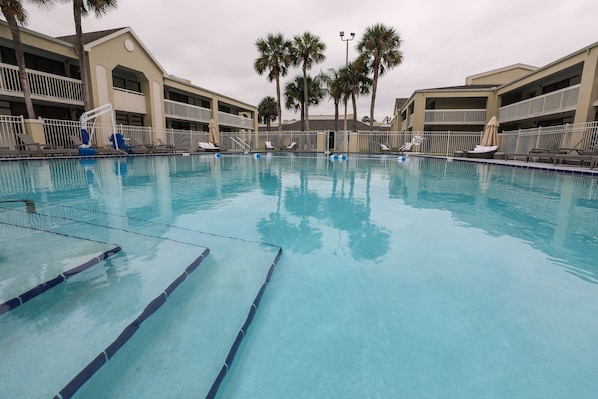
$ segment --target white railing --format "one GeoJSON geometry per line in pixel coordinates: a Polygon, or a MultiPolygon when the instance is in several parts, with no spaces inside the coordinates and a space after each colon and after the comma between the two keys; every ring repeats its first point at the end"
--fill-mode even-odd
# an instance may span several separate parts
{"type": "MultiPolygon", "coordinates": [[[[80,137],[81,124],[77,121],[73,121],[49,119],[42,119],[43,123],[45,140],[47,144],[54,146],[60,146],[66,148],[75,148],[77,147],[71,136],[80,137]]],[[[94,134],[92,145],[96,145],[97,138],[94,134]]]]}
{"type": "Polygon", "coordinates": [[[21,116],[14,116],[0,115],[0,147],[3,147],[11,149],[16,149],[17,145],[16,134],[20,134],[25,132],[24,122],[24,118],[21,116]]]}
{"type": "Polygon", "coordinates": [[[499,121],[500,123],[531,118],[563,112],[572,111],[576,109],[579,91],[581,86],[580,84],[535,97],[499,108],[499,121]]]}
{"type": "MultiPolygon", "coordinates": [[[[27,77],[29,84],[32,98],[36,99],[53,100],[68,104],[83,105],[81,84],[80,80],[27,69],[27,77]]],[[[18,67],[6,64],[0,64],[0,92],[8,93],[22,97],[23,95],[18,72],[18,67]]]]}
{"type": "Polygon", "coordinates": [[[595,150],[598,146],[598,122],[588,122],[590,123],[568,124],[556,126],[523,129],[503,132],[498,135],[501,137],[501,151],[512,154],[516,153],[523,154],[529,153],[533,149],[540,149],[548,151],[555,151],[559,148],[573,148],[581,151],[595,150]]]}
{"type": "Polygon", "coordinates": [[[437,124],[485,124],[486,110],[484,109],[475,109],[471,110],[463,109],[444,109],[440,110],[425,110],[425,123],[430,125],[437,124]]]}
{"type": "MultiPolygon", "coordinates": [[[[239,151],[251,149],[251,151],[264,151],[266,141],[272,142],[276,150],[283,149],[292,142],[296,143],[295,150],[300,152],[373,153],[384,153],[380,144],[387,145],[393,153],[418,134],[426,139],[411,151],[425,154],[451,156],[457,151],[470,150],[480,143],[484,132],[432,131],[417,132],[413,131],[402,131],[398,132],[382,131],[337,132],[317,131],[304,132],[298,131],[261,131],[256,133],[247,131],[220,132],[220,140],[229,151],[239,151]],[[235,144],[231,138],[247,144],[235,144]]],[[[555,149],[564,147],[582,150],[592,150],[598,147],[598,122],[591,122],[503,132],[499,134],[501,145],[499,151],[507,153],[527,153],[533,148],[555,149]]],[[[119,125],[115,129],[127,138],[134,138],[141,143],[148,145],[157,145],[157,137],[178,149],[194,152],[198,150],[198,141],[207,142],[208,132],[119,125]]],[[[46,144],[68,148],[76,148],[71,136],[80,136],[80,126],[78,121],[42,119],[46,144]]],[[[0,147],[17,148],[15,133],[25,133],[23,117],[0,116],[0,147]]],[[[110,144],[108,138],[112,132],[111,125],[96,123],[88,126],[88,130],[94,129],[93,146],[105,146],[110,144]]]]}
{"type": "Polygon", "coordinates": [[[414,123],[414,113],[411,113],[408,117],[408,122],[407,129],[403,129],[403,130],[407,130],[408,128],[412,128],[414,123]]]}
{"type": "Polygon", "coordinates": [[[206,123],[209,123],[211,116],[211,111],[210,109],[174,101],[170,100],[164,100],[164,109],[166,117],[206,123]]]}
{"type": "Polygon", "coordinates": [[[248,118],[223,112],[219,112],[218,115],[220,125],[243,129],[253,130],[254,126],[253,125],[253,119],[248,118]]]}

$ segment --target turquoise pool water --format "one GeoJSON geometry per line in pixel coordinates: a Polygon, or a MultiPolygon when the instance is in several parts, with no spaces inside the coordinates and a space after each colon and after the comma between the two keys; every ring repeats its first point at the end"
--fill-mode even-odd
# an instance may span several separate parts
{"type": "Polygon", "coordinates": [[[19,290],[0,273],[2,301],[116,245],[121,250],[0,316],[0,397],[54,397],[193,263],[201,261],[135,333],[73,396],[83,398],[171,398],[206,397],[212,388],[280,249],[281,255],[251,323],[217,392],[216,398],[464,398],[595,398],[598,350],[598,180],[586,177],[474,163],[408,157],[404,163],[393,157],[336,160],[286,155],[276,156],[194,156],[100,159],[90,162],[63,160],[0,163],[1,200],[27,199],[36,202],[36,214],[28,213],[23,203],[0,203],[0,267],[6,270],[24,269],[19,290]]]}

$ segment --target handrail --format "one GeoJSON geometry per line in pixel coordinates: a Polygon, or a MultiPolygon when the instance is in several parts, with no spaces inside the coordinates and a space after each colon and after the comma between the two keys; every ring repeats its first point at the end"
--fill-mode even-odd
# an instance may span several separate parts
{"type": "Polygon", "coordinates": [[[232,137],[232,136],[228,138],[243,150],[244,154],[246,152],[251,152],[251,146],[244,141],[238,137],[232,137]]]}

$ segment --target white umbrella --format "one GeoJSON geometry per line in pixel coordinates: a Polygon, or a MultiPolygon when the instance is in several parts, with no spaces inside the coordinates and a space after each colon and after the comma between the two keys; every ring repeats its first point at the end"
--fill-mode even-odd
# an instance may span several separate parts
{"type": "Polygon", "coordinates": [[[214,119],[210,119],[209,125],[208,142],[212,143],[216,146],[219,146],[219,135],[216,123],[215,123],[214,119]]]}
{"type": "Polygon", "coordinates": [[[486,126],[485,129],[481,144],[483,146],[499,146],[498,137],[498,130],[499,124],[496,117],[492,115],[492,117],[486,126]]]}

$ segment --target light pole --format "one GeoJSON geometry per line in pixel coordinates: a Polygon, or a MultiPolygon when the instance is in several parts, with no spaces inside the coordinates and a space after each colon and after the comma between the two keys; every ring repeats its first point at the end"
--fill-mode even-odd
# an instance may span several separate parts
{"type": "MultiPolygon", "coordinates": [[[[346,43],[346,68],[348,65],[348,55],[349,41],[353,40],[355,36],[355,33],[351,32],[350,37],[344,38],[344,31],[340,31],[340,35],[341,41],[347,42],[346,43]]],[[[346,146],[348,147],[347,123],[347,109],[348,97],[345,102],[344,117],[344,129],[346,137],[346,146]]]]}

